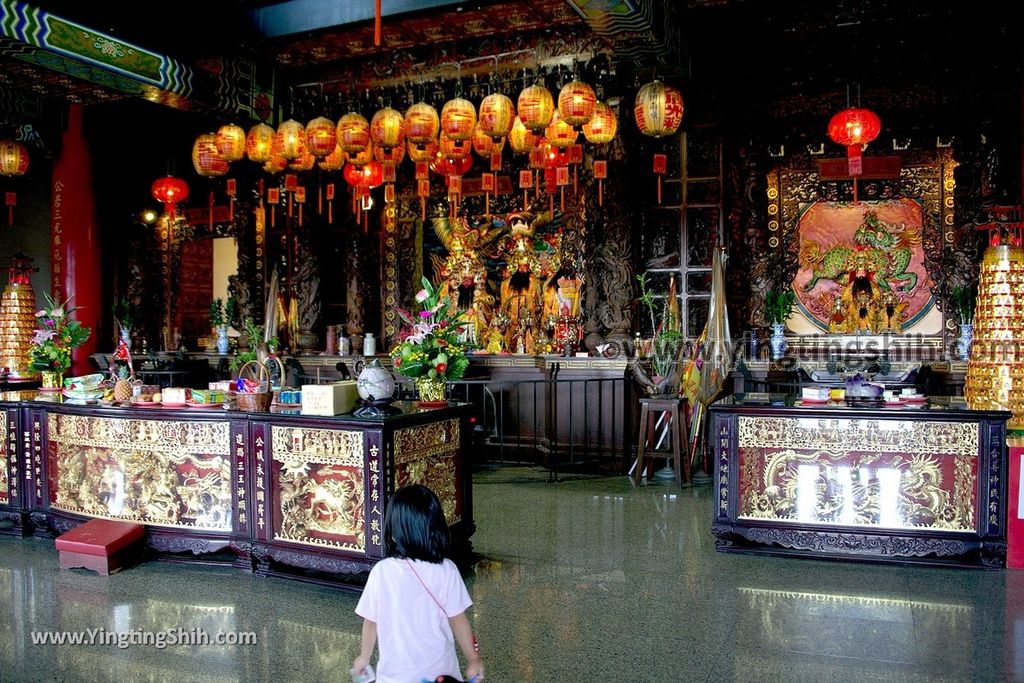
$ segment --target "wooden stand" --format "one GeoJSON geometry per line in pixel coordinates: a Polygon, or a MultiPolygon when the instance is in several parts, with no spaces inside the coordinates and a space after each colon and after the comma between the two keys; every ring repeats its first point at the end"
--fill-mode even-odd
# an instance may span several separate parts
{"type": "Polygon", "coordinates": [[[681,456],[682,444],[686,443],[684,436],[683,421],[686,412],[679,409],[686,399],[674,398],[640,398],[641,410],[638,433],[639,433],[637,457],[634,469],[634,482],[640,484],[645,464],[645,458],[666,457],[673,463],[677,484],[682,484],[684,470],[687,483],[691,480],[691,471],[689,459],[681,456]],[[656,450],[657,430],[657,422],[662,415],[666,415],[669,422],[669,438],[671,442],[671,452],[660,452],[656,450]]]}

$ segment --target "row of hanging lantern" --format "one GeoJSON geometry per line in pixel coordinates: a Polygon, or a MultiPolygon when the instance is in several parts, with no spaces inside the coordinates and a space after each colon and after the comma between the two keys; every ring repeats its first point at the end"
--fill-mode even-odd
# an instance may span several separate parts
{"type": "MultiPolygon", "coordinates": [[[[531,155],[530,171],[520,172],[519,186],[524,192],[524,204],[530,187],[538,195],[542,176],[548,191],[567,185],[570,165],[576,179],[576,166],[583,161],[582,146],[577,143],[581,132],[588,143],[603,146],[613,140],[619,128],[616,113],[609,104],[599,101],[593,87],[577,79],[561,87],[556,101],[549,89],[538,82],[523,89],[515,103],[505,94],[492,93],[483,98],[479,107],[459,95],[447,101],[440,111],[423,100],[411,105],[404,114],[387,105],[376,112],[370,120],[355,111],[344,114],[335,124],[330,118],[316,117],[304,126],[293,118],[281,123],[276,130],[265,124],[256,124],[247,132],[233,123],[196,138],[192,156],[197,174],[212,178],[226,174],[231,162],[247,157],[273,175],[285,169],[308,172],[315,165],[325,171],[344,170],[343,176],[353,188],[353,209],[358,213],[368,202],[369,190],[386,182],[385,201],[393,200],[396,167],[408,156],[416,165],[417,190],[423,211],[430,192],[428,169],[445,177],[454,213],[461,195],[461,177],[472,165],[471,151],[490,162],[490,174],[483,174],[482,186],[493,190],[506,140],[514,153],[531,155]]],[[[682,122],[683,101],[679,91],[656,80],[639,89],[633,112],[640,132],[659,138],[674,133],[682,122]]],[[[595,160],[593,173],[599,182],[599,203],[603,203],[603,180],[607,178],[607,161],[595,160]]],[[[664,155],[655,155],[655,172],[665,173],[664,155]]],[[[333,198],[333,186],[328,187],[329,198],[333,198]]],[[[660,203],[660,174],[657,194],[660,203]]]]}

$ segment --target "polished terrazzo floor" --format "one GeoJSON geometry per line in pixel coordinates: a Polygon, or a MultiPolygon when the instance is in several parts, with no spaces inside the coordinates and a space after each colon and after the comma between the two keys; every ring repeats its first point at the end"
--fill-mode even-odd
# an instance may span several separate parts
{"type": "MultiPolygon", "coordinates": [[[[976,681],[1024,680],[1024,571],[992,571],[842,563],[716,553],[710,533],[710,490],[656,485],[635,489],[626,478],[572,477],[550,484],[542,471],[508,468],[477,473],[473,480],[478,531],[473,543],[481,558],[466,581],[475,603],[470,615],[481,644],[490,682],[619,680],[648,681],[976,681]]],[[[216,568],[148,563],[105,579],[81,570],[59,572],[52,541],[0,537],[0,681],[348,681],[347,669],[358,648],[360,621],[352,612],[358,596],[350,592],[216,568]],[[96,629],[251,631],[258,635],[258,645],[190,647],[35,646],[30,631],[96,629]]]]}

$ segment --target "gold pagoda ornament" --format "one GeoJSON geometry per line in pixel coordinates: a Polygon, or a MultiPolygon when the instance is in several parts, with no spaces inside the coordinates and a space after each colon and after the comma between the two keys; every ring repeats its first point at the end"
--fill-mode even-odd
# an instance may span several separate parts
{"type": "Polygon", "coordinates": [[[1003,409],[1013,412],[1008,429],[1024,429],[1024,338],[1020,335],[1024,327],[1024,248],[1022,242],[1024,223],[1021,219],[1021,210],[1017,209],[1000,212],[1001,217],[1010,219],[978,226],[990,232],[989,245],[982,259],[979,279],[973,338],[965,386],[965,396],[970,406],[977,409],[1003,409]]]}
{"type": "Polygon", "coordinates": [[[36,326],[36,303],[35,296],[30,280],[29,273],[37,269],[32,267],[32,258],[18,251],[10,260],[9,273],[9,281],[3,292],[0,304],[0,368],[5,369],[9,379],[29,379],[35,376],[29,367],[28,354],[36,326]]]}

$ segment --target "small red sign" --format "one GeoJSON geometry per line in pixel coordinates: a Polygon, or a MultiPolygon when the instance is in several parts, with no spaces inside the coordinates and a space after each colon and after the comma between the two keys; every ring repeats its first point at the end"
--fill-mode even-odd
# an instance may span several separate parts
{"type": "Polygon", "coordinates": [[[578,164],[583,162],[583,146],[580,144],[574,144],[569,147],[569,163],[574,164],[578,164]]]}
{"type": "Polygon", "coordinates": [[[524,170],[519,172],[519,185],[520,189],[527,189],[533,187],[533,176],[532,171],[524,170]]]}
{"type": "Polygon", "coordinates": [[[226,194],[231,197],[235,197],[237,194],[237,181],[233,178],[229,178],[226,182],[226,194]]]}
{"type": "Polygon", "coordinates": [[[493,192],[495,188],[495,175],[492,173],[484,173],[481,177],[481,189],[485,192],[493,192]]]}
{"type": "Polygon", "coordinates": [[[850,176],[859,176],[863,174],[863,156],[857,156],[855,157],[849,157],[848,162],[848,172],[850,176]]]}
{"type": "Polygon", "coordinates": [[[606,160],[595,160],[593,163],[593,174],[596,179],[605,179],[608,177],[607,162],[606,160]]]}
{"type": "Polygon", "coordinates": [[[448,181],[449,194],[461,194],[462,186],[462,176],[453,175],[448,177],[448,181]]]}
{"type": "Polygon", "coordinates": [[[396,179],[396,167],[392,164],[385,164],[382,168],[382,178],[383,182],[388,183],[394,183],[396,179]]]}
{"type": "Polygon", "coordinates": [[[658,174],[665,174],[667,167],[667,156],[664,154],[655,154],[653,157],[653,171],[658,174]]]}
{"type": "Polygon", "coordinates": [[[295,189],[295,201],[303,204],[306,200],[306,188],[303,186],[297,186],[295,189]]]}
{"type": "Polygon", "coordinates": [[[426,179],[429,177],[429,164],[426,162],[416,162],[415,167],[415,178],[419,180],[426,179]]]}
{"type": "Polygon", "coordinates": [[[429,179],[419,179],[417,182],[417,192],[418,196],[423,197],[428,197],[430,194],[430,183],[429,179]]]}
{"type": "Polygon", "coordinates": [[[278,204],[280,201],[280,190],[277,188],[272,188],[267,190],[267,202],[273,204],[278,204]]]}
{"type": "Polygon", "coordinates": [[[393,183],[389,183],[385,185],[385,191],[384,195],[386,203],[390,203],[394,202],[395,196],[395,187],[393,183]]]}
{"type": "Polygon", "coordinates": [[[568,167],[558,167],[556,170],[556,181],[557,185],[562,186],[568,185],[570,182],[570,178],[569,171],[568,167]]]}
{"type": "Polygon", "coordinates": [[[286,191],[294,191],[298,186],[297,175],[293,174],[285,174],[285,187],[286,191]]]}
{"type": "Polygon", "coordinates": [[[5,192],[5,206],[16,206],[16,192],[5,192]]]}
{"type": "Polygon", "coordinates": [[[335,187],[334,183],[329,183],[326,187],[326,199],[330,201],[334,199],[335,195],[335,187]]]}
{"type": "Polygon", "coordinates": [[[501,170],[502,162],[502,154],[500,151],[496,151],[491,154],[490,159],[490,171],[497,171],[501,170]]]}

